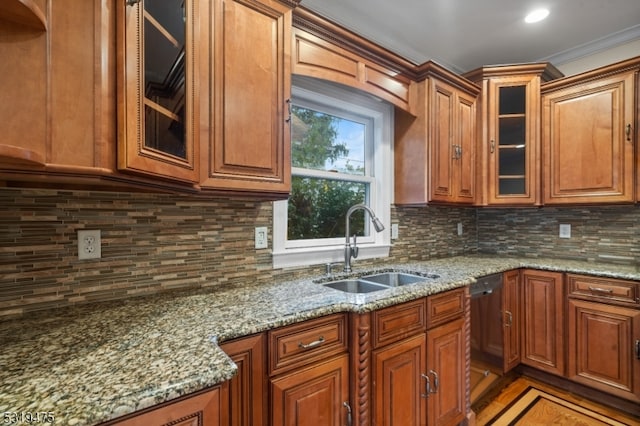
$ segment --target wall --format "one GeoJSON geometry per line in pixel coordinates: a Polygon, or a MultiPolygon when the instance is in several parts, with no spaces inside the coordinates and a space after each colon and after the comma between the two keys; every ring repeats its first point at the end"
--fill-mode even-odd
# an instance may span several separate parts
{"type": "MultiPolygon", "coordinates": [[[[272,229],[272,203],[222,198],[207,200],[185,196],[72,191],[0,189],[0,314],[0,318],[18,316],[31,311],[106,300],[121,299],[168,290],[203,288],[299,277],[306,274],[320,274],[324,272],[324,264],[314,268],[272,270],[270,250],[255,250],[253,246],[254,226],[266,226],[272,229]],[[77,260],[77,229],[100,229],[102,237],[102,260],[77,260]]],[[[392,209],[392,220],[399,224],[399,239],[394,242],[388,262],[403,262],[476,252],[475,209],[430,207],[392,209]],[[462,238],[456,235],[456,226],[461,221],[465,230],[462,238]]],[[[354,268],[362,268],[371,263],[355,259],[354,268]]]]}
{"type": "Polygon", "coordinates": [[[640,265],[640,205],[625,206],[578,207],[568,208],[553,208],[549,207],[524,209],[478,209],[478,250],[485,253],[491,253],[504,256],[550,257],[632,265],[640,265]],[[562,239],[558,238],[559,224],[571,224],[571,239],[562,239]]]}

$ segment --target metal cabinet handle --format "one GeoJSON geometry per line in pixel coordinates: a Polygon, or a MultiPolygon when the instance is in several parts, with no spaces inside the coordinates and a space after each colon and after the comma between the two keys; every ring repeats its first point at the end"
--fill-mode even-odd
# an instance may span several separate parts
{"type": "Polygon", "coordinates": [[[347,410],[347,426],[351,426],[352,424],[352,410],[348,402],[346,400],[344,403],[343,401],[343,405],[347,410]]]}
{"type": "Polygon", "coordinates": [[[284,102],[286,102],[288,114],[287,118],[285,120],[286,123],[291,123],[292,118],[291,99],[288,99],[284,102]]]}
{"type": "Polygon", "coordinates": [[[612,289],[608,289],[595,287],[589,286],[589,290],[592,292],[604,293],[608,294],[612,294],[613,292],[613,290],[612,289]]]}
{"type": "Polygon", "coordinates": [[[432,393],[437,393],[439,389],[439,378],[436,372],[432,370],[431,370],[428,372],[434,376],[434,387],[432,393]]]}
{"type": "Polygon", "coordinates": [[[425,393],[422,393],[421,396],[423,398],[429,398],[429,395],[434,392],[432,392],[430,380],[429,376],[428,376],[425,374],[421,374],[421,378],[425,379],[425,393]]]}
{"type": "Polygon", "coordinates": [[[511,327],[513,322],[513,316],[511,312],[507,310],[505,310],[505,314],[507,315],[507,320],[505,324],[506,327],[511,327]]]}
{"type": "Polygon", "coordinates": [[[495,141],[493,138],[490,142],[490,152],[493,153],[495,152],[495,141]]]}
{"type": "Polygon", "coordinates": [[[636,359],[639,360],[640,360],[640,340],[636,340],[635,343],[635,351],[636,359]]]}
{"type": "Polygon", "coordinates": [[[322,344],[325,340],[323,336],[320,336],[318,340],[305,344],[301,342],[299,342],[298,347],[302,349],[308,349],[316,347],[322,344]]]}
{"type": "Polygon", "coordinates": [[[625,131],[627,138],[626,140],[629,141],[631,141],[631,132],[632,128],[631,124],[627,124],[626,127],[626,131],[625,131]]]}
{"type": "Polygon", "coordinates": [[[454,144],[453,143],[452,148],[453,148],[452,159],[458,159],[458,145],[454,144]]]}

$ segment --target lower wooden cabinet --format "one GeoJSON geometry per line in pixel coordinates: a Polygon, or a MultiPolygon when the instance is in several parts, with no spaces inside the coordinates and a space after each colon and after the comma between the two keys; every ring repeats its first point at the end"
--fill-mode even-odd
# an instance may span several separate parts
{"type": "Polygon", "coordinates": [[[467,414],[467,392],[466,385],[469,369],[466,355],[469,339],[465,325],[465,289],[459,289],[379,310],[373,313],[373,341],[371,382],[373,403],[372,408],[372,425],[454,425],[464,420],[467,414]],[[389,341],[388,336],[397,336],[394,341],[389,341]],[[412,330],[409,336],[405,330],[412,330]]]}
{"type": "Polygon", "coordinates": [[[468,368],[465,355],[466,347],[465,322],[463,317],[427,331],[427,367],[426,374],[429,379],[429,391],[427,395],[428,405],[428,425],[456,425],[466,417],[466,391],[465,386],[468,368]]]}
{"type": "Polygon", "coordinates": [[[121,426],[227,426],[228,422],[226,410],[222,408],[226,405],[226,390],[225,385],[221,385],[204,392],[173,403],[170,403],[119,422],[109,424],[121,426]]]}
{"type": "Polygon", "coordinates": [[[524,270],[522,276],[523,307],[522,350],[522,363],[550,373],[562,376],[565,372],[565,347],[564,296],[563,273],[534,270],[524,270]]]}
{"type": "Polygon", "coordinates": [[[503,371],[508,372],[521,363],[521,293],[520,270],[511,270],[503,273],[502,305],[503,325],[503,371]]]}
{"type": "Polygon", "coordinates": [[[238,372],[228,383],[228,404],[225,408],[229,417],[229,426],[261,426],[267,423],[267,410],[266,362],[265,339],[263,333],[227,342],[220,346],[227,353],[237,366],[238,372]]]}
{"type": "Polygon", "coordinates": [[[427,355],[426,346],[426,335],[422,333],[410,338],[373,352],[373,362],[372,383],[374,391],[373,408],[374,425],[426,425],[426,407],[423,401],[428,397],[426,359],[427,355]]]}
{"type": "Polygon", "coordinates": [[[350,407],[343,405],[349,401],[349,358],[346,353],[324,362],[318,362],[271,379],[270,384],[271,396],[272,426],[315,426],[319,425],[334,426],[346,425],[350,407]]]}

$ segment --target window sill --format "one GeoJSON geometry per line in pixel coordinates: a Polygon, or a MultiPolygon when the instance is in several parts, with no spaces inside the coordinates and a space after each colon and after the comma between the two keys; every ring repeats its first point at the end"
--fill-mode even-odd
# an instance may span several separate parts
{"type": "MultiPolygon", "coordinates": [[[[295,267],[333,263],[344,262],[344,245],[318,248],[318,247],[311,248],[291,249],[279,252],[273,252],[273,268],[280,268],[295,267]]],[[[357,259],[352,259],[352,264],[357,264],[358,259],[359,260],[389,257],[390,245],[370,245],[372,246],[359,245],[359,255],[357,259]]]]}

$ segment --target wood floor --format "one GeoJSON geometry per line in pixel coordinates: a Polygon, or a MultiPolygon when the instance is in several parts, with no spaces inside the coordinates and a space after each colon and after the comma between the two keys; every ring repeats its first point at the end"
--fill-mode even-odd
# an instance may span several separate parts
{"type": "Polygon", "coordinates": [[[625,425],[640,426],[640,419],[617,411],[561,390],[530,378],[518,377],[496,392],[489,402],[485,402],[480,406],[476,416],[476,422],[477,426],[490,425],[525,425],[529,426],[540,425],[589,425],[625,425]]]}

